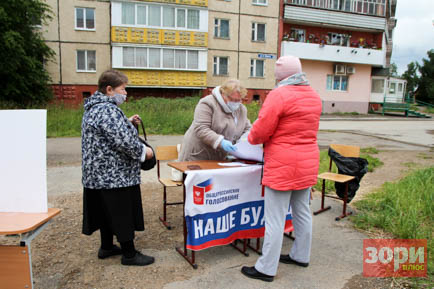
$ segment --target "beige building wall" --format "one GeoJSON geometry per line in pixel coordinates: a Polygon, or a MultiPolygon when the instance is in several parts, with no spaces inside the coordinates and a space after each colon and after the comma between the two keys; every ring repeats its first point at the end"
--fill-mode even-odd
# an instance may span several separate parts
{"type": "Polygon", "coordinates": [[[207,79],[208,87],[213,87],[220,84],[225,80],[229,78],[239,78],[247,89],[271,89],[275,86],[274,75],[274,65],[277,55],[278,39],[279,1],[268,1],[268,5],[254,5],[251,0],[240,0],[234,1],[214,0],[209,2],[209,9],[208,66],[207,79]],[[223,56],[229,57],[228,72],[228,76],[217,76],[213,75],[213,56],[223,56]],[[214,25],[216,17],[217,18],[230,20],[229,29],[230,39],[222,39],[214,37],[214,25]],[[265,42],[256,42],[251,40],[252,30],[252,23],[257,23],[266,24],[265,42]],[[251,59],[259,59],[264,60],[264,77],[250,77],[250,73],[251,59]],[[275,58],[259,58],[258,54],[266,54],[275,58]]]}
{"type": "Polygon", "coordinates": [[[267,1],[267,5],[262,5],[254,4],[253,5],[252,0],[240,0],[241,4],[240,5],[240,10],[241,14],[258,15],[260,15],[266,17],[271,17],[278,18],[279,12],[279,4],[280,0],[269,0],[267,1]]]}
{"type": "Polygon", "coordinates": [[[62,55],[62,81],[64,85],[69,85],[73,84],[82,85],[88,84],[89,85],[97,85],[99,75],[105,70],[111,68],[110,44],[95,44],[73,43],[61,43],[62,55]],[[96,72],[77,72],[77,67],[76,58],[77,50],[96,50],[96,72]]]}
{"type": "Polygon", "coordinates": [[[277,54],[277,48],[278,26],[278,18],[274,18],[255,16],[245,15],[241,15],[240,28],[240,51],[258,52],[262,53],[273,54],[277,54]],[[256,23],[265,24],[265,42],[260,42],[252,41],[252,23],[256,23]]]}
{"type": "Polygon", "coordinates": [[[53,59],[45,64],[52,80],[52,84],[73,85],[95,85],[97,82],[97,77],[102,71],[111,67],[110,48],[110,0],[46,0],[46,3],[50,6],[53,13],[53,19],[46,25],[41,28],[45,40],[47,44],[55,53],[53,59]],[[95,30],[81,30],[75,29],[75,8],[95,8],[95,30]],[[96,63],[97,67],[96,72],[77,72],[77,58],[76,49],[85,50],[96,50],[96,63]]]}
{"type": "Polygon", "coordinates": [[[208,55],[207,86],[210,87],[214,87],[220,85],[225,81],[231,78],[236,78],[238,66],[238,51],[210,50],[208,51],[208,55]],[[215,56],[224,57],[228,57],[228,75],[224,76],[219,75],[215,76],[213,73],[213,61],[215,56]]]}
{"type": "Polygon", "coordinates": [[[274,88],[275,84],[274,71],[274,65],[277,59],[270,59],[258,58],[258,53],[246,53],[242,52],[244,53],[240,53],[240,58],[239,63],[240,61],[239,74],[239,79],[243,84],[246,88],[257,89],[270,89],[274,88]],[[251,59],[259,59],[264,60],[264,77],[250,77],[250,67],[251,59]]]}
{"type": "Polygon", "coordinates": [[[60,0],[59,12],[60,20],[60,40],[70,42],[81,42],[104,43],[110,43],[110,1],[93,1],[85,0],[87,1],[80,0],[68,1],[60,0]],[[75,8],[95,8],[95,30],[93,31],[75,30],[75,8]]]}
{"type": "Polygon", "coordinates": [[[238,37],[239,27],[238,23],[239,19],[238,14],[209,11],[208,42],[208,48],[211,49],[234,50],[238,50],[238,37]],[[224,19],[229,20],[229,38],[223,38],[215,37],[214,34],[215,19],[224,19]]]}
{"type": "Polygon", "coordinates": [[[208,6],[209,12],[217,11],[219,12],[238,13],[238,12],[240,8],[240,0],[234,0],[230,1],[222,0],[209,0],[208,2],[208,6]]]}
{"type": "Polygon", "coordinates": [[[55,54],[51,60],[47,61],[46,61],[44,65],[51,78],[51,83],[54,84],[59,84],[60,82],[60,67],[59,62],[60,64],[59,57],[59,43],[57,42],[47,42],[46,44],[53,50],[55,54]]]}
{"type": "Polygon", "coordinates": [[[58,0],[45,0],[46,4],[47,4],[51,7],[52,15],[53,18],[46,24],[48,25],[43,25],[41,29],[42,29],[43,37],[46,41],[57,41],[59,40],[58,27],[59,29],[58,23],[58,19],[57,14],[58,8],[57,4],[58,0]]]}

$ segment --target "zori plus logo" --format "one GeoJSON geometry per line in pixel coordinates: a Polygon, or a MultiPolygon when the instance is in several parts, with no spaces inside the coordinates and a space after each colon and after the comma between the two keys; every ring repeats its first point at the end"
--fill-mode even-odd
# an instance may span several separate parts
{"type": "Polygon", "coordinates": [[[205,192],[209,192],[212,188],[212,178],[193,186],[193,198],[194,204],[201,205],[203,205],[205,197],[204,198],[205,192]]]}
{"type": "Polygon", "coordinates": [[[363,242],[363,276],[368,277],[427,277],[427,239],[365,239],[363,242]]]}

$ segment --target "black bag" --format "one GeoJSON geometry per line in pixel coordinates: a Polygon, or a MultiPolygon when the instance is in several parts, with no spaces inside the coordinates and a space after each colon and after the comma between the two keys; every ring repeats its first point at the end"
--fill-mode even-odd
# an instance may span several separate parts
{"type": "MultiPolygon", "coordinates": [[[[363,177],[368,171],[368,162],[366,159],[358,157],[345,157],[341,155],[337,152],[331,148],[329,148],[328,154],[337,166],[339,174],[343,174],[348,175],[356,177],[348,183],[348,196],[347,203],[349,203],[354,197],[356,193],[360,186],[360,182],[363,177]]],[[[345,192],[345,184],[341,183],[335,182],[335,186],[336,192],[339,197],[343,199],[345,192]]]]}
{"type": "MultiPolygon", "coordinates": [[[[142,120],[140,120],[140,122],[143,132],[144,136],[144,140],[143,138],[139,136],[139,140],[147,147],[151,148],[153,152],[153,157],[150,159],[146,159],[145,162],[141,163],[141,169],[144,170],[149,170],[155,167],[156,163],[156,159],[155,152],[151,145],[148,144],[147,139],[146,132],[142,120]]],[[[136,125],[136,129],[138,130],[139,135],[140,135],[138,127],[136,125]]]]}

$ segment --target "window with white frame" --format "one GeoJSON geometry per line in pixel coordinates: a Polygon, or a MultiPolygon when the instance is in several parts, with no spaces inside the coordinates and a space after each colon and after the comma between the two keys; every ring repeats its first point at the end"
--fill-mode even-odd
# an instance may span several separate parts
{"type": "Polygon", "coordinates": [[[213,74],[216,75],[228,75],[228,57],[222,57],[216,56],[214,57],[213,66],[213,74]]]}
{"type": "Polygon", "coordinates": [[[188,9],[187,12],[187,28],[192,29],[199,29],[199,21],[200,15],[199,10],[188,9]]]}
{"type": "Polygon", "coordinates": [[[403,90],[403,85],[404,84],[400,83],[398,85],[398,91],[400,94],[403,90]]]}
{"type": "Polygon", "coordinates": [[[147,68],[176,69],[184,69],[199,70],[199,52],[196,50],[176,49],[166,48],[157,48],[135,47],[122,47],[122,67],[147,68]]]}
{"type": "Polygon", "coordinates": [[[265,41],[265,25],[267,24],[259,23],[252,23],[252,41],[265,41]]]}
{"type": "Polygon", "coordinates": [[[371,86],[371,92],[374,93],[384,93],[384,79],[372,79],[371,86]]]}
{"type": "Polygon", "coordinates": [[[347,91],[348,89],[348,76],[334,75],[327,75],[327,90],[340,91],[347,91]]]}
{"type": "Polygon", "coordinates": [[[164,5],[159,5],[151,4],[147,5],[140,3],[131,3],[123,2],[121,10],[121,24],[130,25],[174,28],[174,27],[192,29],[200,29],[200,10],[196,9],[179,8],[174,6],[164,5]]]}
{"type": "Polygon", "coordinates": [[[252,3],[258,5],[268,5],[268,0],[252,0],[252,3]]]}
{"type": "Polygon", "coordinates": [[[124,24],[133,25],[136,23],[135,18],[135,9],[136,5],[133,3],[122,3],[122,7],[121,12],[122,13],[121,18],[121,23],[124,24]]]}
{"type": "Polygon", "coordinates": [[[96,51],[92,50],[77,50],[77,62],[76,60],[77,67],[77,71],[80,72],[96,72],[96,51]]]}
{"type": "Polygon", "coordinates": [[[250,77],[264,77],[264,60],[255,59],[251,59],[250,73],[250,77]]]}
{"type": "Polygon", "coordinates": [[[84,30],[95,30],[95,9],[93,8],[75,8],[75,29],[84,30]]]}
{"type": "Polygon", "coordinates": [[[396,92],[396,83],[394,82],[389,82],[389,94],[395,94],[396,92]]]}
{"type": "Polygon", "coordinates": [[[216,18],[214,22],[214,36],[218,38],[229,38],[229,20],[225,19],[220,19],[216,18]]]}

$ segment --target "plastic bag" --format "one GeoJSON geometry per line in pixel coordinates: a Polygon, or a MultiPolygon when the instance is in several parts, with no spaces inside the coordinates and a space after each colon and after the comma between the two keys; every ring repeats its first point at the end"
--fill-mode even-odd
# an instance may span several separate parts
{"type": "MultiPolygon", "coordinates": [[[[358,157],[345,157],[341,155],[337,152],[331,148],[329,148],[328,154],[333,161],[336,165],[338,169],[338,173],[352,176],[356,177],[348,183],[348,196],[347,203],[349,203],[354,197],[356,193],[360,186],[360,182],[363,177],[368,171],[368,162],[366,159],[358,157]]],[[[345,189],[345,183],[341,183],[335,182],[336,193],[340,198],[344,199],[345,189]]]]}

